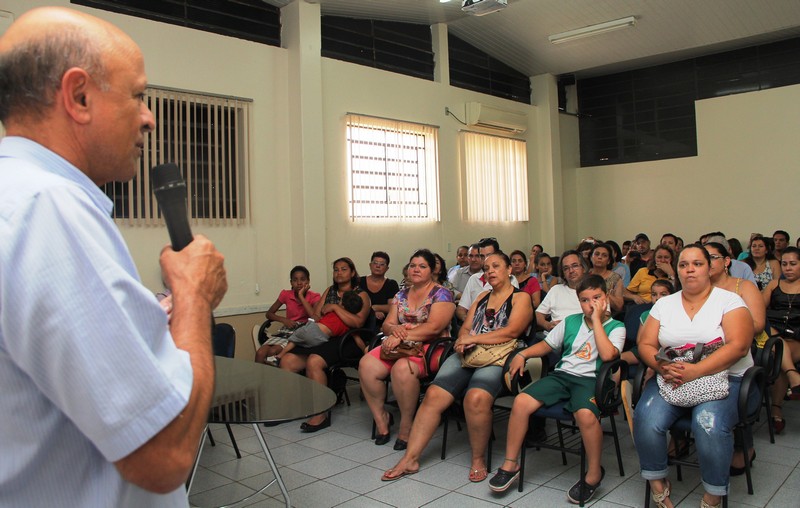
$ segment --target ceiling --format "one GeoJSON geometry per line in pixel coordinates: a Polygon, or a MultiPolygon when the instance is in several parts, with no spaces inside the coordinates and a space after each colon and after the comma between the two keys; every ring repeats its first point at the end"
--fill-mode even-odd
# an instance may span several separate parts
{"type": "MultiPolygon", "coordinates": [[[[427,24],[446,23],[453,34],[529,76],[547,73],[557,75],[573,73],[580,77],[627,70],[800,36],[800,0],[508,0],[508,8],[479,18],[462,13],[460,0],[441,3],[437,0],[300,0],[320,4],[322,15],[329,15],[427,24]],[[548,40],[548,35],[633,15],[637,20],[636,26],[553,46],[548,40]]],[[[264,0],[280,8],[294,0],[264,0]]]]}

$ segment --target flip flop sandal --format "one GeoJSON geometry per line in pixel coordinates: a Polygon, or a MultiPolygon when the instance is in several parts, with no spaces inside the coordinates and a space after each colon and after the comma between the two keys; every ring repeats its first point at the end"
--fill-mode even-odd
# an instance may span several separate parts
{"type": "Polygon", "coordinates": [[[406,470],[401,472],[402,473],[392,476],[389,474],[395,471],[391,469],[386,471],[381,478],[381,480],[386,482],[399,480],[400,478],[418,473],[418,470],[410,471],[406,470]]]}
{"type": "Polygon", "coordinates": [[[469,474],[469,478],[470,482],[477,483],[484,481],[488,476],[488,471],[486,467],[479,469],[471,469],[469,474]]]}

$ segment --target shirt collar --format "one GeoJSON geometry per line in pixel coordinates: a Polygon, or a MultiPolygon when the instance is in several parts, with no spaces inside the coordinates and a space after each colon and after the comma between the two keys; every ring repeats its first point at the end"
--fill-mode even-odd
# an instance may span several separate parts
{"type": "Polygon", "coordinates": [[[40,144],[27,138],[15,136],[6,136],[0,142],[0,157],[10,157],[22,159],[33,163],[43,171],[62,177],[74,183],[84,190],[94,204],[110,216],[113,210],[113,201],[83,172],[64,158],[40,144]]]}

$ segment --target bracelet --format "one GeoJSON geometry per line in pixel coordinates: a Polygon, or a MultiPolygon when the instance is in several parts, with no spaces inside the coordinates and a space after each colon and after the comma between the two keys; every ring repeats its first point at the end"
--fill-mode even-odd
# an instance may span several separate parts
{"type": "Polygon", "coordinates": [[[505,458],[505,460],[513,463],[518,463],[518,459],[515,459],[505,458]]]}

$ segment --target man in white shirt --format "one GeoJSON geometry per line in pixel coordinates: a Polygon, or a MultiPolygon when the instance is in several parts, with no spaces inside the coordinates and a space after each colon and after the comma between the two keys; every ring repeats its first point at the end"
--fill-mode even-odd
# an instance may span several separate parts
{"type": "Polygon", "coordinates": [[[469,246],[467,258],[468,262],[467,265],[456,270],[450,281],[459,293],[463,293],[464,290],[471,276],[476,273],[482,273],[483,260],[480,256],[480,245],[476,243],[469,246]]]}
{"type": "Polygon", "coordinates": [[[587,262],[577,251],[569,250],[561,255],[559,262],[559,274],[566,283],[553,286],[535,312],[537,326],[545,331],[545,335],[567,316],[582,312],[576,291],[577,287],[589,269],[587,262]]]}
{"type": "MultiPolygon", "coordinates": [[[[484,238],[476,245],[479,245],[479,257],[481,264],[481,268],[479,272],[473,274],[469,279],[463,291],[456,310],[456,314],[459,320],[463,322],[471,305],[477,297],[484,291],[491,289],[491,286],[483,279],[483,269],[482,265],[485,258],[489,255],[500,251],[499,244],[495,238],[484,238]]],[[[512,274],[511,282],[515,289],[519,287],[517,279],[512,274]]]]}

